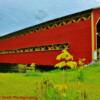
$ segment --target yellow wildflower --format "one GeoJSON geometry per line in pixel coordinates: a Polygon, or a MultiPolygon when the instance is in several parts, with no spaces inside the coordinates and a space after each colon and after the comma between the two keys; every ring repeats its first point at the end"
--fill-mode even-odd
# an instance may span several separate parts
{"type": "Polygon", "coordinates": [[[56,88],[60,91],[66,90],[68,87],[66,84],[58,84],[54,86],[56,88]]]}

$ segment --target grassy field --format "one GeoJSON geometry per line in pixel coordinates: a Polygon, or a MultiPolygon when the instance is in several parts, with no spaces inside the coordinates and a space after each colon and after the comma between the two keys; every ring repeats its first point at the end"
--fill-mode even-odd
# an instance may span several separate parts
{"type": "Polygon", "coordinates": [[[0,73],[0,96],[34,96],[38,98],[38,100],[100,100],[100,66],[98,65],[93,65],[82,69],[68,70],[63,71],[61,70],[57,70],[46,72],[36,72],[18,73],[0,73]]]}

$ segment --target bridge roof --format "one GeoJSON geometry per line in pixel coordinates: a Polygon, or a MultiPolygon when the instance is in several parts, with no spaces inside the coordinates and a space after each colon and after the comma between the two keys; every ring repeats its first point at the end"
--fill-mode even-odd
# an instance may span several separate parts
{"type": "Polygon", "coordinates": [[[78,16],[83,15],[87,13],[92,13],[90,12],[94,9],[99,9],[100,7],[96,7],[96,8],[87,9],[87,10],[79,12],[65,16],[61,17],[51,20],[38,24],[33,26],[22,29],[15,32],[10,33],[6,35],[0,37],[0,39],[4,39],[9,38],[15,36],[22,35],[23,34],[27,34],[31,32],[29,31],[33,32],[31,31],[35,31],[42,27],[44,27],[49,24],[54,24],[55,22],[64,21],[62,20],[67,19],[71,20],[72,17],[78,17],[76,16],[80,17],[78,16]]]}

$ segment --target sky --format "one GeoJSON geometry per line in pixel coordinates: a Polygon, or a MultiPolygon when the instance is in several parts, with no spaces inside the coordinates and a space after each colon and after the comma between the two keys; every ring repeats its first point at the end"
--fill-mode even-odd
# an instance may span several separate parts
{"type": "Polygon", "coordinates": [[[67,15],[82,11],[95,7],[100,7],[100,0],[0,0],[0,36],[16,31],[24,28],[32,26],[36,24],[37,24],[53,19],[67,15]]]}

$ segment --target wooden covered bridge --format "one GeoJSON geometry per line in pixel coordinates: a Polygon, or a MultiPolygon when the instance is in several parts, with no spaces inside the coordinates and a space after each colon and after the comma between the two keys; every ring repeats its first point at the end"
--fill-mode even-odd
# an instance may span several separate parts
{"type": "Polygon", "coordinates": [[[91,9],[73,14],[59,18],[49,21],[30,27],[11,33],[4,36],[0,37],[0,63],[6,63],[17,64],[19,63],[24,64],[28,64],[35,63],[39,65],[54,65],[56,62],[57,64],[56,57],[64,48],[69,48],[70,53],[74,56],[74,60],[78,60],[80,58],[86,58],[86,59],[85,63],[89,63],[93,61],[93,60],[100,59],[100,8],[94,8],[92,9],[91,9]]]}

